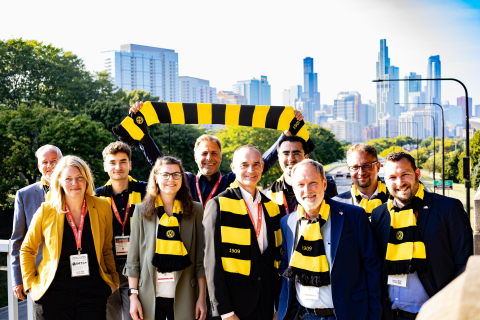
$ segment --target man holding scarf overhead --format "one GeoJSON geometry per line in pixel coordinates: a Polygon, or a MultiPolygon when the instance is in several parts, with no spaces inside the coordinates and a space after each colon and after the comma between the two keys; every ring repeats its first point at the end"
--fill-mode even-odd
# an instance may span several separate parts
{"type": "Polygon", "coordinates": [[[424,303],[464,271],[469,256],[473,254],[473,241],[472,230],[466,213],[461,202],[455,199],[427,192],[420,180],[421,174],[412,156],[404,152],[392,152],[387,157],[384,166],[386,183],[392,197],[384,204],[373,210],[371,220],[380,253],[384,261],[382,280],[383,319],[414,319],[424,303]]]}
{"type": "Polygon", "coordinates": [[[282,247],[283,253],[279,273],[283,275],[283,280],[277,319],[328,320],[380,319],[382,312],[380,299],[381,293],[381,261],[370,225],[364,209],[332,200],[325,193],[327,183],[322,164],[307,158],[296,165],[292,170],[293,188],[299,204],[298,210],[281,219],[282,247]]]}
{"type": "Polygon", "coordinates": [[[235,151],[231,167],[236,176],[236,180],[228,189],[209,201],[205,209],[203,222],[204,234],[204,264],[211,305],[211,309],[213,317],[220,317],[224,320],[244,320],[272,319],[274,315],[274,307],[278,305],[278,300],[280,289],[280,278],[277,271],[280,262],[282,241],[279,228],[281,215],[278,205],[261,193],[256,187],[263,170],[263,163],[261,153],[255,146],[245,145],[240,147],[235,151]]]}
{"type": "Polygon", "coordinates": [[[384,183],[378,179],[378,175],[381,165],[378,160],[377,153],[374,147],[369,145],[360,143],[350,147],[347,153],[347,165],[351,175],[352,185],[351,190],[338,195],[333,199],[341,202],[362,207],[370,218],[372,210],[388,200],[388,192],[384,183]]]}

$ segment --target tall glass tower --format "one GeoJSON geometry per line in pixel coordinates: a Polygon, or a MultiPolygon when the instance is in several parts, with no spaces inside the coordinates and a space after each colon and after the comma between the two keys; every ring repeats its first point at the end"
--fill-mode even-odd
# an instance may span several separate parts
{"type": "MultiPolygon", "coordinates": [[[[441,104],[441,81],[428,81],[427,86],[427,94],[428,102],[431,102],[441,104]]],[[[440,56],[438,55],[429,57],[428,62],[428,78],[441,78],[441,65],[440,56]]]]}
{"type": "MultiPolygon", "coordinates": [[[[396,118],[398,118],[400,114],[400,108],[393,103],[399,102],[399,82],[377,82],[377,121],[388,114],[396,118]]],[[[378,55],[378,60],[376,63],[376,78],[385,80],[390,79],[399,79],[399,68],[395,67],[390,64],[390,59],[388,56],[388,48],[386,44],[386,39],[380,39],[380,51],[378,55]]]]}

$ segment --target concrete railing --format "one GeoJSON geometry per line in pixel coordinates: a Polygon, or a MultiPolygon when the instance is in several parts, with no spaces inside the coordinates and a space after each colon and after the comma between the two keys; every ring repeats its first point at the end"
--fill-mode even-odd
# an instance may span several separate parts
{"type": "Polygon", "coordinates": [[[473,226],[474,236],[473,234],[474,240],[474,255],[480,255],[480,186],[474,197],[474,209],[473,226]]]}
{"type": "MultiPolygon", "coordinates": [[[[19,320],[18,301],[14,294],[13,290],[12,271],[12,261],[10,253],[11,251],[11,240],[0,240],[0,252],[4,252],[7,253],[7,265],[5,268],[4,266],[0,267],[0,270],[7,271],[7,279],[8,301],[8,320],[19,320]]],[[[34,320],[33,313],[33,302],[31,298],[29,294],[27,297],[27,320],[34,320]]]]}

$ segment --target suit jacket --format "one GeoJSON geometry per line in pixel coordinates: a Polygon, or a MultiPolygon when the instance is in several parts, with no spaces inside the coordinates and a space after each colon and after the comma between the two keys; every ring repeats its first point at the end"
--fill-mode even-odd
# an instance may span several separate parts
{"type": "MultiPolygon", "coordinates": [[[[138,297],[142,305],[143,314],[145,320],[155,320],[155,314],[157,270],[152,262],[156,249],[156,243],[157,235],[156,230],[157,224],[154,216],[150,221],[141,218],[143,204],[138,204],[135,208],[132,220],[132,225],[129,249],[127,260],[123,273],[125,276],[138,278],[138,288],[139,292],[138,297]]],[[[198,296],[197,279],[204,277],[205,273],[203,265],[203,234],[202,230],[203,208],[200,203],[194,202],[196,214],[190,220],[181,219],[180,224],[180,233],[182,241],[193,264],[186,269],[177,272],[175,280],[176,283],[174,305],[174,309],[175,319],[182,320],[188,320],[195,319],[195,306],[198,296]]]]}
{"type": "MultiPolygon", "coordinates": [[[[381,294],[381,260],[372,230],[365,211],[361,208],[331,200],[330,218],[331,222],[331,255],[333,263],[331,270],[332,297],[336,319],[340,320],[369,319],[381,319],[382,309],[380,300],[381,294]]],[[[280,275],[287,269],[295,248],[295,235],[298,218],[295,212],[281,219],[282,245],[284,252],[279,271],[280,275]]],[[[287,278],[283,279],[277,318],[280,320],[284,319],[293,320],[299,304],[296,298],[295,282],[287,278]]]]}
{"type": "MultiPolygon", "coordinates": [[[[62,248],[65,213],[59,213],[48,202],[41,204],[32,221],[20,251],[23,282],[25,290],[31,289],[32,298],[36,301],[42,297],[49,287],[55,276],[62,248]],[[43,258],[37,269],[35,267],[35,258],[39,246],[43,241],[43,258]]],[[[108,285],[119,284],[119,277],[115,267],[112,249],[112,212],[109,203],[105,200],[91,196],[85,195],[91,226],[97,259],[100,267],[100,275],[108,285]]]]}
{"type": "MultiPolygon", "coordinates": [[[[12,242],[12,247],[11,251],[12,259],[13,285],[16,286],[22,284],[22,274],[20,264],[20,249],[32,220],[35,213],[44,201],[44,192],[41,181],[30,185],[17,191],[15,199],[14,210],[14,218],[13,229],[11,238],[12,242]]],[[[37,267],[42,259],[43,246],[40,245],[36,258],[37,267]]]]}
{"type": "MultiPolygon", "coordinates": [[[[430,273],[417,274],[427,294],[431,297],[443,288],[464,271],[468,259],[473,253],[473,240],[472,229],[466,213],[461,202],[458,200],[425,191],[423,208],[419,210],[417,224],[426,249],[426,259],[430,268],[430,273]]],[[[385,260],[390,230],[391,219],[386,203],[372,210],[371,222],[379,248],[382,259],[385,260]]],[[[387,275],[382,275],[382,299],[384,314],[383,319],[393,319],[390,300],[388,296],[387,275]]]]}
{"type": "MultiPolygon", "coordinates": [[[[214,198],[207,203],[203,224],[205,245],[204,250],[205,254],[204,261],[208,290],[211,306],[212,316],[216,317],[233,311],[239,318],[245,318],[252,314],[259,301],[262,307],[262,314],[274,316],[274,305],[277,305],[280,288],[280,278],[277,270],[274,266],[275,254],[275,238],[272,220],[267,213],[264,203],[272,201],[260,192],[261,201],[266,223],[268,242],[268,246],[262,254],[259,248],[253,224],[250,225],[251,243],[250,249],[251,263],[250,277],[252,280],[253,286],[232,286],[226,283],[221,256],[221,222],[219,200],[222,194],[214,198]]],[[[239,188],[233,189],[236,193],[238,198],[243,199],[239,188]]]]}
{"type": "Polygon", "coordinates": [[[343,193],[339,194],[333,198],[333,200],[347,204],[354,205],[353,199],[352,196],[350,189],[349,190],[343,193]]]}
{"type": "Polygon", "coordinates": [[[325,191],[330,197],[331,198],[332,198],[338,195],[338,193],[336,183],[335,183],[328,181],[327,182],[327,187],[325,191]]]}

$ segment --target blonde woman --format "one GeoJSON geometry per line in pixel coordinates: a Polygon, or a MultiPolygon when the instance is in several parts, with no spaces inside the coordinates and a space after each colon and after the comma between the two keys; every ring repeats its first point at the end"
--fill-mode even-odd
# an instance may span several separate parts
{"type": "Polygon", "coordinates": [[[132,220],[131,239],[126,266],[123,273],[128,277],[130,301],[130,313],[134,320],[142,319],[151,320],[188,320],[197,319],[204,320],[206,316],[206,283],[203,262],[203,232],[202,228],[203,208],[201,204],[192,200],[186,180],[183,167],[179,159],[167,156],[157,160],[150,174],[146,196],[143,202],[136,206],[132,220]]]}
{"type": "Polygon", "coordinates": [[[74,156],[65,156],[58,163],[51,177],[51,200],[42,204],[35,214],[21,248],[21,265],[24,288],[32,297],[35,302],[43,307],[44,318],[48,320],[57,319],[106,319],[106,302],[110,294],[118,288],[119,277],[116,271],[112,248],[112,212],[108,202],[93,196],[93,181],[90,169],[81,158],[74,156]],[[39,246],[43,241],[43,258],[36,271],[35,257],[39,246]]]}

